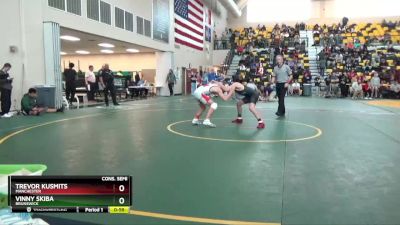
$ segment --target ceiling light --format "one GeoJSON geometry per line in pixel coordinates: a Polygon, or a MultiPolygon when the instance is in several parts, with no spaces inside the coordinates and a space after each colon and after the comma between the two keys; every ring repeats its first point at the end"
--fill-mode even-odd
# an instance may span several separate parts
{"type": "Polygon", "coordinates": [[[103,53],[111,54],[115,52],[114,51],[106,49],[101,50],[102,54],[103,53]]]}
{"type": "Polygon", "coordinates": [[[83,50],[79,50],[75,52],[78,54],[81,54],[86,55],[91,53],[88,51],[83,50]]]}
{"type": "Polygon", "coordinates": [[[62,35],[64,36],[60,36],[60,40],[61,39],[69,41],[72,41],[77,42],[75,41],[80,41],[80,38],[79,38],[72,36],[66,35],[62,35]]]}
{"type": "Polygon", "coordinates": [[[60,55],[67,55],[67,53],[65,52],[60,52],[60,55]]]}
{"type": "Polygon", "coordinates": [[[132,53],[136,53],[141,52],[139,50],[135,49],[126,49],[126,51],[132,53]]]}
{"type": "Polygon", "coordinates": [[[106,48],[112,48],[116,47],[112,44],[106,43],[102,43],[98,44],[98,46],[106,48]]]}

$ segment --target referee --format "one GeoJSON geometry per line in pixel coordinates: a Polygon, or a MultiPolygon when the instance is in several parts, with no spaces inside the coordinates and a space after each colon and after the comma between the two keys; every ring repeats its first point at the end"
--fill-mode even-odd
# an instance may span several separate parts
{"type": "Polygon", "coordinates": [[[285,105],[284,100],[289,84],[292,80],[292,72],[289,66],[285,64],[284,65],[284,60],[282,55],[277,55],[276,57],[276,61],[277,65],[274,68],[272,78],[272,83],[276,83],[276,90],[279,101],[279,105],[276,114],[279,118],[285,115],[285,105]]]}

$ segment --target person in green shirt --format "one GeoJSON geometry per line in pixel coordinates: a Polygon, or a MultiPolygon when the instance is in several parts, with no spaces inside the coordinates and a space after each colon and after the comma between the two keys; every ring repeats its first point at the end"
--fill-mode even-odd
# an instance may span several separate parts
{"type": "Polygon", "coordinates": [[[44,112],[51,113],[62,112],[64,111],[64,107],[60,108],[61,109],[56,109],[44,107],[39,107],[37,103],[37,90],[33,88],[30,88],[27,94],[25,94],[21,100],[21,109],[24,114],[29,115],[39,116],[40,114],[44,112]]]}

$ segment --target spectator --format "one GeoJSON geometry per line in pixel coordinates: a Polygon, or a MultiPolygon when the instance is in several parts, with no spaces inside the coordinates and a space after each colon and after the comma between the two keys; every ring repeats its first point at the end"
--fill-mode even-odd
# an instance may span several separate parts
{"type": "Polygon", "coordinates": [[[190,78],[191,80],[191,94],[193,94],[197,87],[196,82],[197,84],[197,77],[198,77],[197,73],[196,73],[192,71],[191,72],[190,78]]]}
{"type": "Polygon", "coordinates": [[[400,98],[400,85],[398,81],[396,79],[395,82],[394,80],[390,86],[391,96],[392,98],[396,98],[396,99],[400,98]]]}
{"type": "Polygon", "coordinates": [[[105,64],[101,74],[100,75],[100,82],[104,90],[104,93],[105,103],[108,108],[109,104],[109,100],[108,97],[109,93],[111,95],[114,106],[118,106],[119,105],[116,99],[116,90],[114,84],[114,76],[113,72],[109,69],[109,65],[107,64],[105,64]]]}
{"type": "Polygon", "coordinates": [[[217,81],[218,79],[217,73],[215,68],[210,67],[209,70],[208,75],[207,73],[208,83],[209,83],[213,81],[217,81]]]}
{"type": "Polygon", "coordinates": [[[170,69],[168,74],[167,77],[166,82],[168,83],[168,87],[170,92],[170,96],[173,96],[174,94],[174,86],[176,83],[176,77],[172,69],[170,69]]]}
{"type": "Polygon", "coordinates": [[[347,84],[351,82],[350,81],[349,78],[347,74],[343,74],[343,72],[339,77],[339,83],[340,81],[339,85],[342,99],[343,98],[349,97],[348,96],[349,88],[347,84]]]}
{"type": "Polygon", "coordinates": [[[325,81],[325,97],[330,97],[331,95],[331,74],[328,74],[328,76],[326,76],[325,81]]]}
{"type": "Polygon", "coordinates": [[[47,112],[48,113],[62,112],[64,111],[64,107],[63,106],[59,109],[54,109],[43,107],[39,107],[37,103],[37,93],[36,89],[32,88],[30,88],[27,94],[25,94],[21,100],[21,109],[23,114],[25,115],[38,116],[43,113],[47,112]]]}
{"type": "Polygon", "coordinates": [[[332,96],[337,97],[338,97],[339,93],[339,79],[338,74],[339,73],[335,72],[331,75],[331,82],[330,84],[331,88],[330,86],[332,96]]]}
{"type": "Polygon", "coordinates": [[[372,71],[373,77],[371,79],[371,92],[372,90],[371,98],[378,98],[379,94],[379,90],[381,85],[380,79],[378,73],[376,71],[372,71]]]}
{"type": "Polygon", "coordinates": [[[324,75],[326,67],[327,62],[326,60],[326,56],[324,52],[325,51],[322,51],[318,54],[319,58],[319,64],[320,74],[323,78],[324,76],[324,75]]]}
{"type": "Polygon", "coordinates": [[[66,97],[71,105],[75,97],[76,88],[76,84],[75,84],[77,77],[77,73],[75,69],[74,68],[74,63],[69,63],[69,68],[64,70],[64,74],[66,85],[66,97]]]}
{"type": "Polygon", "coordinates": [[[139,96],[143,97],[147,97],[148,93],[148,87],[149,87],[148,83],[144,78],[142,74],[141,78],[138,83],[137,86],[138,86],[142,88],[139,88],[139,96]]]}
{"type": "Polygon", "coordinates": [[[135,85],[137,85],[141,78],[140,79],[140,75],[139,72],[136,72],[134,77],[134,81],[135,85]]]}
{"type": "Polygon", "coordinates": [[[365,80],[362,85],[363,92],[364,96],[364,99],[372,99],[371,94],[372,96],[372,93],[370,85],[371,85],[370,82],[369,82],[365,80]]]}
{"type": "Polygon", "coordinates": [[[320,92],[321,90],[321,79],[319,75],[314,79],[316,90],[316,94],[317,96],[321,96],[320,92]]]}
{"type": "Polygon", "coordinates": [[[304,71],[303,84],[305,83],[308,84],[311,84],[312,78],[311,73],[309,69],[307,69],[304,71]]]}
{"type": "Polygon", "coordinates": [[[203,74],[202,67],[199,68],[200,72],[196,74],[197,80],[197,89],[201,84],[202,86],[203,74]]]}
{"type": "Polygon", "coordinates": [[[246,67],[242,62],[239,67],[239,70],[242,71],[246,71],[246,67]]]}
{"type": "Polygon", "coordinates": [[[91,65],[89,66],[89,70],[85,75],[85,81],[88,92],[88,99],[89,101],[93,101],[95,100],[96,84],[96,77],[93,71],[94,71],[94,67],[91,65]]]}
{"type": "Polygon", "coordinates": [[[352,85],[351,90],[352,88],[352,95],[353,93],[352,99],[361,99],[363,96],[363,92],[361,82],[360,80],[355,80],[352,85]]]}
{"type": "Polygon", "coordinates": [[[294,80],[294,82],[290,85],[289,92],[290,95],[294,95],[296,94],[300,96],[302,95],[302,91],[300,87],[300,82],[299,84],[298,80],[294,80]]]}
{"type": "Polygon", "coordinates": [[[243,46],[239,45],[237,48],[237,51],[238,55],[242,55],[244,51],[244,50],[243,46]]]}
{"type": "Polygon", "coordinates": [[[8,72],[9,72],[11,68],[11,64],[9,63],[5,63],[3,67],[0,71],[0,85],[1,99],[0,97],[1,103],[1,117],[4,118],[9,118],[13,116],[10,112],[11,104],[11,95],[13,86],[12,85],[13,78],[11,77],[10,76],[8,72]]]}

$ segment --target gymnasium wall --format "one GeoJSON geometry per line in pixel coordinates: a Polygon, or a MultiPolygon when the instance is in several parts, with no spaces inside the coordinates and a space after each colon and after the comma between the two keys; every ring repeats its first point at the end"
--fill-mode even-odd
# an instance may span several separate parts
{"type": "Polygon", "coordinates": [[[12,68],[10,74],[14,79],[13,84],[12,99],[12,110],[19,108],[21,96],[27,92],[28,88],[45,82],[44,61],[43,30],[42,7],[37,1],[27,0],[1,0],[2,18],[0,21],[0,26],[3,32],[0,36],[0,62],[1,66],[7,62],[12,63],[12,68]],[[13,52],[10,51],[10,46],[14,46],[17,51],[13,52]]]}
{"type": "Polygon", "coordinates": [[[61,61],[62,69],[68,66],[69,62],[75,63],[75,69],[84,71],[88,70],[89,65],[93,65],[96,71],[100,69],[103,64],[108,63],[112,71],[140,71],[144,69],[156,69],[156,60],[155,53],[139,53],[137,54],[117,54],[107,55],[103,54],[95,55],[70,55],[62,56],[61,61]]]}
{"type": "MultiPolygon", "coordinates": [[[[134,21],[134,32],[130,32],[116,27],[113,25],[106,24],[87,18],[87,10],[86,3],[82,5],[82,16],[79,16],[56,9],[47,6],[47,0],[42,0],[43,16],[44,21],[52,21],[58,23],[63,27],[64,27],[97,35],[130,43],[135,43],[142,46],[154,48],[163,51],[170,51],[172,46],[161,42],[153,40],[154,39],[136,33],[136,18],[134,21]]],[[[114,24],[114,8],[117,7],[127,11],[133,13],[134,17],[139,16],[145,19],[152,21],[152,0],[106,0],[107,3],[111,4],[111,16],[112,24],[114,24]]],[[[86,0],[81,1],[86,2],[86,0]]]]}
{"type": "MultiPolygon", "coordinates": [[[[400,10],[396,16],[391,12],[389,15],[383,16],[388,7],[395,7],[400,8],[400,1],[382,0],[385,1],[390,1],[394,4],[382,4],[382,1],[375,1],[375,3],[380,5],[374,5],[364,2],[362,5],[359,1],[354,7],[355,2],[350,3],[355,0],[340,0],[339,6],[337,0],[324,0],[322,1],[311,1],[311,6],[310,19],[303,21],[309,24],[326,24],[339,23],[345,14],[349,18],[351,23],[368,22],[382,22],[383,19],[390,20],[400,20],[400,10]],[[378,16],[372,16],[371,11],[375,10],[379,11],[378,16]],[[351,4],[346,7],[346,2],[351,4]],[[363,17],[359,15],[365,13],[363,17]],[[351,13],[353,9],[355,13],[351,13]],[[356,13],[357,17],[353,17],[356,13]]],[[[237,18],[230,14],[228,16],[228,26],[232,28],[239,28],[253,26],[257,26],[258,24],[275,25],[278,21],[269,21],[249,23],[247,19],[248,10],[247,7],[243,9],[241,18],[237,18]]],[[[284,20],[277,23],[284,23],[289,25],[293,25],[297,22],[303,22],[296,20],[292,21],[284,20]]],[[[266,14],[277,9],[266,8],[264,9],[266,14]]],[[[285,15],[285,9],[279,9],[282,13],[282,19],[285,15]]],[[[301,14],[301,9],[298,10],[301,14]]]]}

